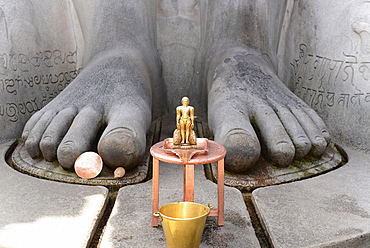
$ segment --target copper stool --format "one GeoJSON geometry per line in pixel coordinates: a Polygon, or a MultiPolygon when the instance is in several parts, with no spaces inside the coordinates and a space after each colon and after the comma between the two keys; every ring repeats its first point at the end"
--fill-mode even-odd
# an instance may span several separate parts
{"type": "MultiPolygon", "coordinates": [[[[185,162],[184,162],[176,155],[172,153],[168,153],[165,149],[165,141],[159,142],[152,146],[150,152],[153,157],[153,167],[152,190],[152,213],[159,211],[159,161],[175,164],[183,164],[184,168],[184,188],[183,186],[184,193],[183,200],[186,202],[194,202],[194,165],[206,164],[216,162],[218,162],[218,204],[217,208],[212,209],[209,216],[218,216],[218,226],[224,226],[224,158],[226,154],[225,148],[219,143],[204,138],[203,141],[207,142],[207,153],[199,155],[195,154],[192,158],[185,162]]],[[[158,217],[152,215],[152,226],[158,226],[158,217]]]]}

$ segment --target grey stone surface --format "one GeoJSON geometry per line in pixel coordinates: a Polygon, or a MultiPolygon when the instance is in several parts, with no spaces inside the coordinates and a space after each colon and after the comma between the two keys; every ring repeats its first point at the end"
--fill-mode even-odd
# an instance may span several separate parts
{"type": "Polygon", "coordinates": [[[63,248],[83,248],[87,247],[97,226],[99,220],[106,206],[108,190],[104,187],[96,186],[95,187],[60,183],[38,179],[20,173],[14,170],[7,165],[4,160],[5,154],[12,142],[0,144],[0,154],[2,159],[0,161],[0,247],[11,248],[23,248],[27,247],[42,248],[58,247],[63,248]]]}
{"type": "Polygon", "coordinates": [[[114,169],[121,166],[128,170],[137,166],[145,153],[146,133],[149,129],[152,118],[152,112],[159,108],[152,105],[152,94],[156,93],[157,103],[162,100],[160,89],[157,84],[159,76],[159,61],[155,47],[155,33],[156,3],[142,0],[111,1],[107,2],[97,1],[89,2],[78,0],[74,1],[64,1],[75,8],[82,34],[84,43],[80,48],[83,53],[83,68],[77,77],[57,96],[46,106],[30,118],[22,134],[27,151],[33,158],[42,156],[47,160],[57,160],[64,169],[73,169],[74,162],[81,153],[91,150],[97,150],[106,165],[114,169]]]}
{"type": "MultiPolygon", "coordinates": [[[[151,180],[146,183],[125,187],[120,190],[112,214],[109,219],[102,239],[101,248],[136,247],[166,247],[164,234],[161,227],[155,228],[151,226],[151,180]]],[[[202,240],[200,247],[260,247],[259,243],[256,237],[244,202],[241,193],[233,188],[225,187],[225,224],[222,228],[216,225],[217,217],[208,217],[202,240]]],[[[182,165],[177,165],[161,163],[160,180],[160,206],[174,202],[182,201],[182,177],[183,169],[182,165]]],[[[210,203],[217,206],[217,185],[207,180],[204,175],[203,166],[195,166],[195,202],[206,205],[210,203]]]]}
{"type": "MultiPolygon", "coordinates": [[[[200,116],[209,113],[209,122],[216,141],[222,143],[227,148],[226,169],[235,172],[245,172],[252,167],[261,156],[261,147],[265,150],[268,158],[278,166],[288,166],[293,159],[300,159],[309,153],[318,157],[323,153],[329,138],[323,121],[294,94],[288,90],[284,83],[277,77],[279,48],[285,45],[281,31],[287,32],[284,23],[291,14],[287,8],[295,1],[242,0],[234,1],[212,0],[179,0],[175,1],[113,0],[108,2],[96,1],[68,0],[45,4],[40,0],[19,0],[3,4],[0,29],[4,35],[4,42],[0,48],[0,54],[4,54],[4,70],[0,72],[1,87],[0,123],[11,123],[14,133],[7,129],[0,139],[19,137],[22,126],[36,110],[42,109],[31,117],[24,129],[23,137],[27,151],[32,158],[43,157],[48,161],[57,160],[63,168],[73,169],[73,162],[83,152],[97,149],[105,164],[113,168],[121,166],[128,170],[137,166],[144,153],[146,133],[152,119],[162,115],[168,107],[171,112],[181,95],[189,95],[200,116]],[[81,69],[80,73],[70,76],[69,71],[81,69]],[[51,75],[51,86],[45,81],[51,75]]],[[[291,67],[290,62],[279,66],[291,67]]]]}
{"type": "Polygon", "coordinates": [[[25,0],[19,0],[10,2],[2,2],[0,10],[0,106],[0,125],[2,129],[0,140],[18,138],[26,121],[29,117],[48,103],[74,79],[82,67],[82,55],[83,39],[75,10],[71,4],[67,1],[49,2],[25,0]]]}
{"type": "Polygon", "coordinates": [[[281,33],[281,40],[278,53],[280,59],[279,66],[279,77],[290,86],[292,90],[323,117],[335,142],[344,145],[370,152],[370,119],[368,113],[370,109],[369,59],[370,25],[370,5],[368,1],[340,1],[336,0],[320,1],[304,0],[302,1],[287,1],[287,6],[281,33]]]}
{"type": "Polygon", "coordinates": [[[136,165],[145,145],[145,135],[152,116],[151,110],[160,115],[165,104],[176,100],[160,96],[163,90],[169,98],[181,93],[179,89],[189,90],[194,101],[209,112],[209,122],[216,140],[224,144],[228,151],[227,168],[235,172],[246,172],[258,159],[263,149],[270,160],[282,167],[309,154],[320,156],[329,139],[326,127],[315,113],[285,87],[284,83],[319,113],[327,123],[336,143],[343,144],[369,151],[370,120],[368,113],[370,100],[369,75],[369,39],[370,33],[369,2],[353,0],[303,1],[283,0],[279,1],[257,0],[226,1],[222,0],[186,0],[149,2],[144,0],[86,1],[64,1],[16,0],[2,4],[0,12],[0,111],[1,141],[18,137],[28,117],[58,95],[54,100],[31,119],[24,134],[29,154],[34,157],[43,156],[49,160],[58,159],[65,168],[71,168],[76,157],[84,151],[91,149],[91,143],[98,139],[97,134],[101,134],[99,152],[107,164],[114,168],[122,163],[128,168],[136,165]],[[122,160],[117,154],[127,154],[122,160]]]}
{"type": "Polygon", "coordinates": [[[200,42],[200,32],[199,7],[196,0],[171,2],[164,0],[158,0],[157,24],[158,42],[157,46],[162,63],[162,69],[163,81],[167,91],[167,106],[170,111],[175,111],[182,97],[189,94],[192,87],[199,84],[201,82],[194,82],[195,68],[195,59],[200,42]]]}
{"type": "Polygon", "coordinates": [[[370,200],[369,196],[370,174],[370,155],[348,149],[349,162],[339,169],[317,177],[298,182],[258,189],[253,192],[253,199],[258,213],[270,237],[273,247],[280,248],[295,247],[335,247],[342,248],[355,247],[370,247],[370,200]]]}

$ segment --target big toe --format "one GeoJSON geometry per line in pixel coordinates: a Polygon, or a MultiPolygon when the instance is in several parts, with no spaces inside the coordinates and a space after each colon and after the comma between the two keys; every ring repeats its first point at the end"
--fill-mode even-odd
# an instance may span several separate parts
{"type": "Polygon", "coordinates": [[[250,134],[247,131],[240,129],[229,131],[224,137],[220,138],[219,142],[224,146],[227,151],[227,154],[225,158],[225,166],[226,170],[233,172],[240,173],[245,172],[253,166],[259,158],[261,150],[259,141],[255,136],[250,134]]]}
{"type": "Polygon", "coordinates": [[[98,145],[98,151],[102,158],[105,164],[113,169],[119,167],[123,167],[127,170],[134,168],[139,164],[145,151],[146,138],[145,133],[141,134],[138,134],[134,131],[128,128],[124,128],[120,127],[112,130],[102,137],[98,145]]]}

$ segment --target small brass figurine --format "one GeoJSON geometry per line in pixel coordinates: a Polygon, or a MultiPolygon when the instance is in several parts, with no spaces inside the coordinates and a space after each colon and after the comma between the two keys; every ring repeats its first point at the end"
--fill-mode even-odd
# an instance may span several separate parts
{"type": "Polygon", "coordinates": [[[195,133],[193,129],[194,127],[194,118],[195,120],[194,112],[194,108],[191,106],[189,106],[190,101],[188,97],[183,97],[181,101],[183,105],[176,108],[176,124],[177,128],[174,132],[173,137],[173,148],[179,148],[184,149],[197,148],[197,141],[195,133]]]}

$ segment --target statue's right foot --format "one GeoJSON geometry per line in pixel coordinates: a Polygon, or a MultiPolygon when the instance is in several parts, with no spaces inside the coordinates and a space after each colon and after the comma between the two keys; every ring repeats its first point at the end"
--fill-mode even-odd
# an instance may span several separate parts
{"type": "Polygon", "coordinates": [[[151,121],[151,99],[150,78],[146,72],[141,69],[145,66],[138,64],[139,60],[123,56],[108,56],[92,63],[82,71],[76,79],[58,96],[40,111],[33,115],[26,125],[22,135],[27,150],[31,157],[44,157],[48,162],[57,159],[62,167],[66,169],[73,169],[74,163],[78,156],[83,152],[94,149],[92,145],[99,140],[97,149],[105,164],[112,168],[123,167],[127,170],[134,168],[140,161],[145,149],[146,141],[146,133],[151,121]]]}
{"type": "Polygon", "coordinates": [[[33,157],[43,157],[49,161],[57,159],[64,169],[72,169],[76,158],[83,152],[93,149],[92,144],[99,144],[95,147],[101,156],[105,164],[113,168],[122,167],[128,170],[136,166],[140,161],[145,149],[146,141],[146,132],[150,126],[152,110],[152,91],[156,93],[159,87],[151,86],[158,81],[160,64],[155,47],[156,7],[155,1],[137,0],[111,0],[107,1],[93,0],[88,2],[81,0],[74,0],[72,3],[76,11],[84,40],[83,58],[86,64],[80,73],[68,87],[29,120],[24,129],[23,136],[28,153],[33,157]]]}

